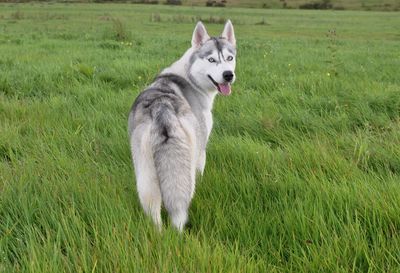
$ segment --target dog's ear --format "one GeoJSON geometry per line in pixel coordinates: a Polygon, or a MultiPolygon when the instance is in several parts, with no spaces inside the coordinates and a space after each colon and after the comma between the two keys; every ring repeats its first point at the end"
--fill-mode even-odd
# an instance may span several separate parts
{"type": "Polygon", "coordinates": [[[201,21],[199,21],[196,26],[193,33],[192,40],[192,47],[197,48],[201,46],[202,44],[210,38],[206,31],[205,27],[201,21]]]}
{"type": "Polygon", "coordinates": [[[234,30],[233,26],[230,20],[228,20],[225,25],[224,29],[222,33],[222,37],[227,39],[233,46],[236,46],[236,41],[235,37],[234,30]]]}

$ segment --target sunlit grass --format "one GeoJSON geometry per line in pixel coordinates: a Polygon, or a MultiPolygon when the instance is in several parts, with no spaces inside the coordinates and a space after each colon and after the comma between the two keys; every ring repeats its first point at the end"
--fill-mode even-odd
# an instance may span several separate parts
{"type": "MultiPolygon", "coordinates": [[[[0,272],[266,272],[396,272],[400,270],[400,96],[399,13],[327,12],[288,10],[224,9],[133,5],[1,4],[0,12],[0,272]],[[207,164],[204,177],[199,178],[195,196],[190,211],[190,228],[181,236],[167,224],[160,235],[143,214],[137,198],[127,136],[127,116],[134,98],[161,70],[179,57],[189,45],[195,19],[216,17],[231,18],[235,27],[238,43],[237,79],[231,97],[217,97],[214,108],[214,127],[207,152],[207,164]],[[153,20],[156,13],[161,19],[153,20]]],[[[224,25],[208,23],[209,32],[218,36],[224,25]]]]}

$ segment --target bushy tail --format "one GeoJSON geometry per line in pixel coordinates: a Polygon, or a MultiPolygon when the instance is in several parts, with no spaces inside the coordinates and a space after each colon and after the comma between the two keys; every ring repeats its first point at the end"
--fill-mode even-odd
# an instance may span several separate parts
{"type": "Polygon", "coordinates": [[[159,181],[163,203],[167,210],[172,220],[173,225],[180,230],[182,230],[187,221],[188,215],[188,210],[194,189],[194,177],[192,167],[193,156],[192,151],[193,140],[187,130],[185,130],[184,126],[171,105],[164,103],[152,107],[153,124],[150,135],[154,161],[156,171],[159,181]]]}

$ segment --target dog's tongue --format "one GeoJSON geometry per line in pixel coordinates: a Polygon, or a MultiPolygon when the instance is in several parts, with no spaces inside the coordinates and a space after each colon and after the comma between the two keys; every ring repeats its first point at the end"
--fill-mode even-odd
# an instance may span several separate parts
{"type": "Polygon", "coordinates": [[[223,84],[218,84],[219,89],[222,94],[225,95],[230,95],[231,91],[231,87],[229,83],[225,83],[223,84]]]}

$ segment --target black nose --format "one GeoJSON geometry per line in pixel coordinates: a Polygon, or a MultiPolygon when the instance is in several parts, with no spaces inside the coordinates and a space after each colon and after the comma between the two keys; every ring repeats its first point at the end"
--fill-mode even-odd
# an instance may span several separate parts
{"type": "Polygon", "coordinates": [[[225,79],[227,82],[231,82],[234,76],[232,72],[233,71],[224,71],[223,74],[224,81],[225,79]]]}

